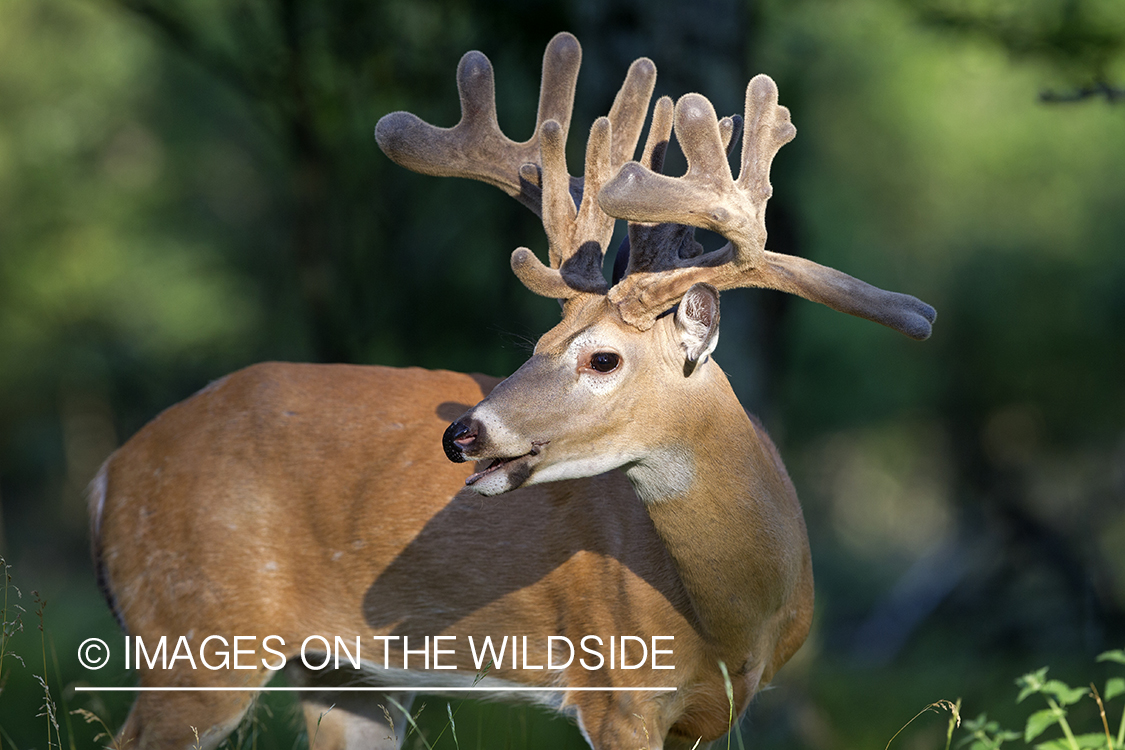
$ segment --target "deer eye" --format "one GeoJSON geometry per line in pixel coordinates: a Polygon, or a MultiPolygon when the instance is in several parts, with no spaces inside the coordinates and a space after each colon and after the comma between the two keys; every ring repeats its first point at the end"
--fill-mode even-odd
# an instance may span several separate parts
{"type": "Polygon", "coordinates": [[[620,356],[613,352],[597,352],[590,356],[590,368],[599,373],[609,373],[616,369],[620,363],[620,356]]]}

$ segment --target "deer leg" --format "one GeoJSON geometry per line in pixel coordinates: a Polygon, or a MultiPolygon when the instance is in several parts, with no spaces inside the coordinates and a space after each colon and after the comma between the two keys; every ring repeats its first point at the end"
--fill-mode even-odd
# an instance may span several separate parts
{"type": "MultiPolygon", "coordinates": [[[[403,711],[388,699],[388,693],[346,693],[320,692],[307,695],[302,701],[308,734],[310,750],[399,750],[409,728],[403,711]]],[[[413,697],[412,693],[396,693],[393,697],[401,707],[408,710],[413,697]]]]}
{"type": "Polygon", "coordinates": [[[163,692],[159,693],[142,693],[135,702],[125,723],[118,733],[114,746],[134,750],[187,750],[195,748],[199,750],[213,750],[232,732],[236,729],[253,700],[253,694],[224,692],[163,692]]]}
{"type": "Polygon", "coordinates": [[[651,704],[646,705],[627,693],[586,693],[578,701],[578,723],[583,735],[594,750],[619,750],[639,748],[643,750],[663,750],[667,727],[651,704]]]}

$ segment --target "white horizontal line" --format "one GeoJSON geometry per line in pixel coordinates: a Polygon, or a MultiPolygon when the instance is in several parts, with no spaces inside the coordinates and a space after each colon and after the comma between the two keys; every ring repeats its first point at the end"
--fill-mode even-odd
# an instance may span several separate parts
{"type": "Polygon", "coordinates": [[[265,687],[199,687],[195,686],[181,687],[118,687],[74,686],[75,692],[163,692],[167,691],[194,692],[406,692],[429,693],[470,692],[502,693],[507,692],[594,692],[600,691],[611,692],[674,692],[678,689],[674,687],[507,687],[502,688],[482,687],[452,687],[430,686],[408,687],[345,686],[335,687],[295,687],[287,686],[265,687]]]}

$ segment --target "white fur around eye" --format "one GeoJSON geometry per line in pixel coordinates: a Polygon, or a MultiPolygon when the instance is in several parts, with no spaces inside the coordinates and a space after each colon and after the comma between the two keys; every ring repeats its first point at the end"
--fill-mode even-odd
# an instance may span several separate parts
{"type": "Polygon", "coordinates": [[[603,395],[609,393],[619,385],[624,367],[624,357],[621,357],[621,362],[616,369],[608,373],[600,373],[581,369],[582,362],[592,354],[598,351],[612,351],[617,353],[617,349],[585,333],[577,337],[568,347],[567,356],[578,375],[578,383],[594,395],[603,395]]]}

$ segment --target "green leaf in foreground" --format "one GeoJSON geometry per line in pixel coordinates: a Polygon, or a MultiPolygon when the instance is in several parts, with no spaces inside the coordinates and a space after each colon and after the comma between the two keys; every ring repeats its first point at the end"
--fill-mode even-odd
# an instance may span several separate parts
{"type": "Polygon", "coordinates": [[[1125,678],[1117,677],[1108,680],[1106,684],[1103,696],[1104,700],[1109,701],[1121,694],[1125,694],[1125,678]]]}
{"type": "Polygon", "coordinates": [[[1044,709],[1033,713],[1028,718],[1024,734],[1024,738],[1025,742],[1029,743],[1044,732],[1048,728],[1053,725],[1058,723],[1059,719],[1064,715],[1063,712],[1052,709],[1044,709]]]}
{"type": "Polygon", "coordinates": [[[1066,706],[1072,705],[1088,695],[1089,691],[1087,687],[1082,687],[1072,688],[1062,681],[1056,680],[1051,680],[1042,686],[1041,692],[1047,693],[1054,696],[1061,705],[1066,706]]]}
{"type": "Polygon", "coordinates": [[[1066,738],[1060,738],[1036,745],[1036,750],[1072,750],[1076,747],[1080,750],[1094,750],[1106,748],[1106,738],[1104,734],[1096,733],[1089,733],[1074,736],[1075,743],[1073,746],[1066,738]]]}
{"type": "Polygon", "coordinates": [[[964,728],[971,733],[969,737],[964,738],[957,744],[958,748],[969,745],[969,750],[997,750],[1005,742],[1020,739],[1021,734],[1008,730],[1002,730],[997,722],[988,720],[987,715],[982,713],[974,720],[965,720],[963,724],[964,728]]]}
{"type": "Polygon", "coordinates": [[[1125,664],[1125,649],[1120,649],[1118,650],[1113,650],[1105,652],[1099,655],[1096,660],[1099,662],[1104,661],[1110,661],[1122,664],[1125,664]]]}
{"type": "Polygon", "coordinates": [[[1017,679],[1016,683],[1021,689],[1017,699],[1017,703],[1021,702],[1029,696],[1035,693],[1041,692],[1046,681],[1046,675],[1049,667],[1044,667],[1035,672],[1026,674],[1017,679]]]}

